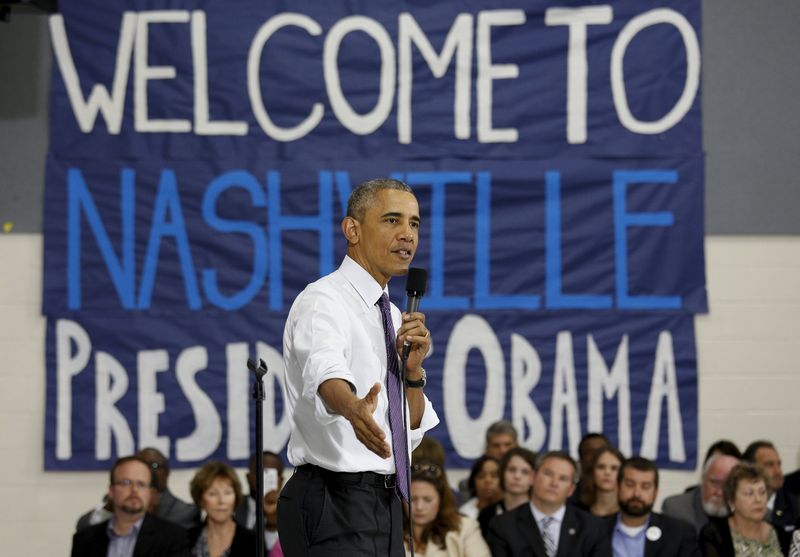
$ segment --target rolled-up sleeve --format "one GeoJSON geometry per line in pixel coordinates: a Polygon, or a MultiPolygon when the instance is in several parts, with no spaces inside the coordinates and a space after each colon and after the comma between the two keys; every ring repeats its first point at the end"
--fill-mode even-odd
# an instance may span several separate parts
{"type": "Polygon", "coordinates": [[[420,443],[426,432],[430,430],[438,424],[440,420],[430,401],[426,395],[425,400],[425,404],[420,424],[418,428],[410,430],[409,441],[411,451],[413,451],[420,443]]]}
{"type": "Polygon", "coordinates": [[[356,384],[354,377],[348,366],[348,356],[347,351],[351,345],[350,327],[341,323],[348,318],[337,310],[337,303],[329,297],[321,293],[306,297],[296,313],[297,318],[293,326],[292,336],[294,349],[293,353],[299,368],[302,372],[302,389],[301,396],[314,404],[315,414],[320,423],[326,424],[343,417],[329,411],[318,391],[321,384],[331,379],[341,379],[347,381],[351,386],[356,384]]]}

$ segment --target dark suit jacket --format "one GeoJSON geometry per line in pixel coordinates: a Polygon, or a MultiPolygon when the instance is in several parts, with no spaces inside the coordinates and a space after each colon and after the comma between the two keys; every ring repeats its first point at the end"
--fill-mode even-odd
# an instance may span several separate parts
{"type": "MultiPolygon", "coordinates": [[[[735,556],[730,527],[727,518],[711,518],[710,522],[701,530],[699,541],[701,552],[704,557],[731,557],[735,556]]],[[[776,530],[781,548],[785,545],[788,547],[788,543],[784,534],[776,530]]]]}
{"type": "MultiPolygon", "coordinates": [[[[237,523],[235,532],[230,551],[230,557],[253,557],[256,553],[256,536],[254,532],[244,527],[237,523]]],[[[190,529],[189,534],[190,548],[193,549],[202,532],[204,525],[190,529]]]]}
{"type": "Polygon", "coordinates": [[[799,503],[797,496],[791,493],[785,487],[776,492],[776,497],[774,507],[771,514],[767,519],[777,531],[783,552],[788,555],[792,535],[797,526],[800,521],[799,503]]]}
{"type": "MultiPolygon", "coordinates": [[[[547,557],[543,541],[529,504],[525,504],[490,521],[488,541],[493,557],[547,557]]],[[[602,520],[583,511],[567,506],[561,527],[557,557],[611,557],[612,553],[606,527],[602,520]]]]}
{"type": "MultiPolygon", "coordinates": [[[[146,514],[137,538],[133,555],[135,557],[189,557],[188,539],[186,530],[172,523],[151,515],[146,514]]],[[[74,533],[71,557],[106,557],[110,540],[107,531],[109,520],[74,533]]]]}
{"type": "MultiPolygon", "coordinates": [[[[662,515],[658,513],[651,513],[648,524],[648,530],[653,527],[660,529],[660,536],[654,540],[645,536],[644,557],[700,557],[700,551],[693,526],[685,521],[662,515]]],[[[613,534],[617,521],[617,514],[605,519],[607,523],[609,535],[613,542],[613,534]]]]}

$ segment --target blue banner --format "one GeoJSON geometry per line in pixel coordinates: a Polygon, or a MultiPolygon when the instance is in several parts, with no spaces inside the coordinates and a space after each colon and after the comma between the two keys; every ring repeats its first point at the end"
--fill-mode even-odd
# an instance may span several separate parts
{"type": "MultiPolygon", "coordinates": [[[[421,242],[414,264],[429,269],[429,287],[423,304],[434,339],[427,392],[443,421],[431,434],[446,446],[449,466],[465,466],[483,451],[482,430],[498,419],[512,419],[531,449],[564,448],[574,452],[582,433],[603,430],[625,453],[646,455],[665,467],[694,468],[697,454],[697,369],[693,315],[707,311],[703,239],[703,168],[699,92],[699,4],[691,1],[661,1],[645,9],[634,0],[587,6],[574,2],[436,3],[374,2],[355,13],[346,2],[289,2],[278,11],[259,2],[150,2],[63,2],[50,24],[55,57],[45,207],[44,314],[48,317],[45,467],[52,470],[105,469],[111,459],[146,445],[160,447],[179,468],[219,457],[242,465],[250,454],[254,428],[246,359],[258,356],[270,363],[264,446],[282,451],[290,428],[282,403],[281,339],[285,315],[295,295],[310,281],[337,268],[346,247],[339,228],[349,192],[361,181],[378,176],[394,176],[412,185],[421,204],[421,242]]],[[[394,302],[403,307],[402,281],[389,283],[394,302]]]]}

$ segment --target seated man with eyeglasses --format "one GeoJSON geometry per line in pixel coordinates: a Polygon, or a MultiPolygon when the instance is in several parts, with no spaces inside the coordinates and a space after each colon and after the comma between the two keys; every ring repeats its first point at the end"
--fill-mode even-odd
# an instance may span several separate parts
{"type": "Polygon", "coordinates": [[[147,513],[154,491],[154,474],[150,465],[138,456],[127,456],[117,460],[111,468],[108,496],[114,510],[110,519],[75,533],[73,539],[71,557],[189,557],[187,532],[179,526],[147,513]]]}
{"type": "MultiPolygon", "coordinates": [[[[184,502],[175,496],[168,488],[169,466],[167,458],[158,450],[151,447],[142,449],[136,454],[150,466],[154,476],[154,492],[147,512],[174,523],[188,530],[196,527],[201,524],[199,509],[192,504],[184,502]]],[[[113,505],[106,494],[96,508],[86,513],[79,518],[76,527],[76,532],[109,519],[113,514],[113,505]]]]}

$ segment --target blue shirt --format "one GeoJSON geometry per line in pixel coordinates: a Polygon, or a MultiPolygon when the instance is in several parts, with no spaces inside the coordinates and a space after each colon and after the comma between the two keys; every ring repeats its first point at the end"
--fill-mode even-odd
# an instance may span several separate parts
{"type": "Polygon", "coordinates": [[[643,557],[644,553],[646,537],[647,523],[640,527],[632,527],[624,525],[621,521],[621,515],[618,513],[616,524],[612,536],[613,557],[643,557]]]}
{"type": "Polygon", "coordinates": [[[114,530],[115,519],[113,518],[108,522],[107,531],[110,540],[108,548],[107,557],[132,557],[137,539],[144,517],[143,517],[134,524],[126,535],[119,535],[114,530]]]}

